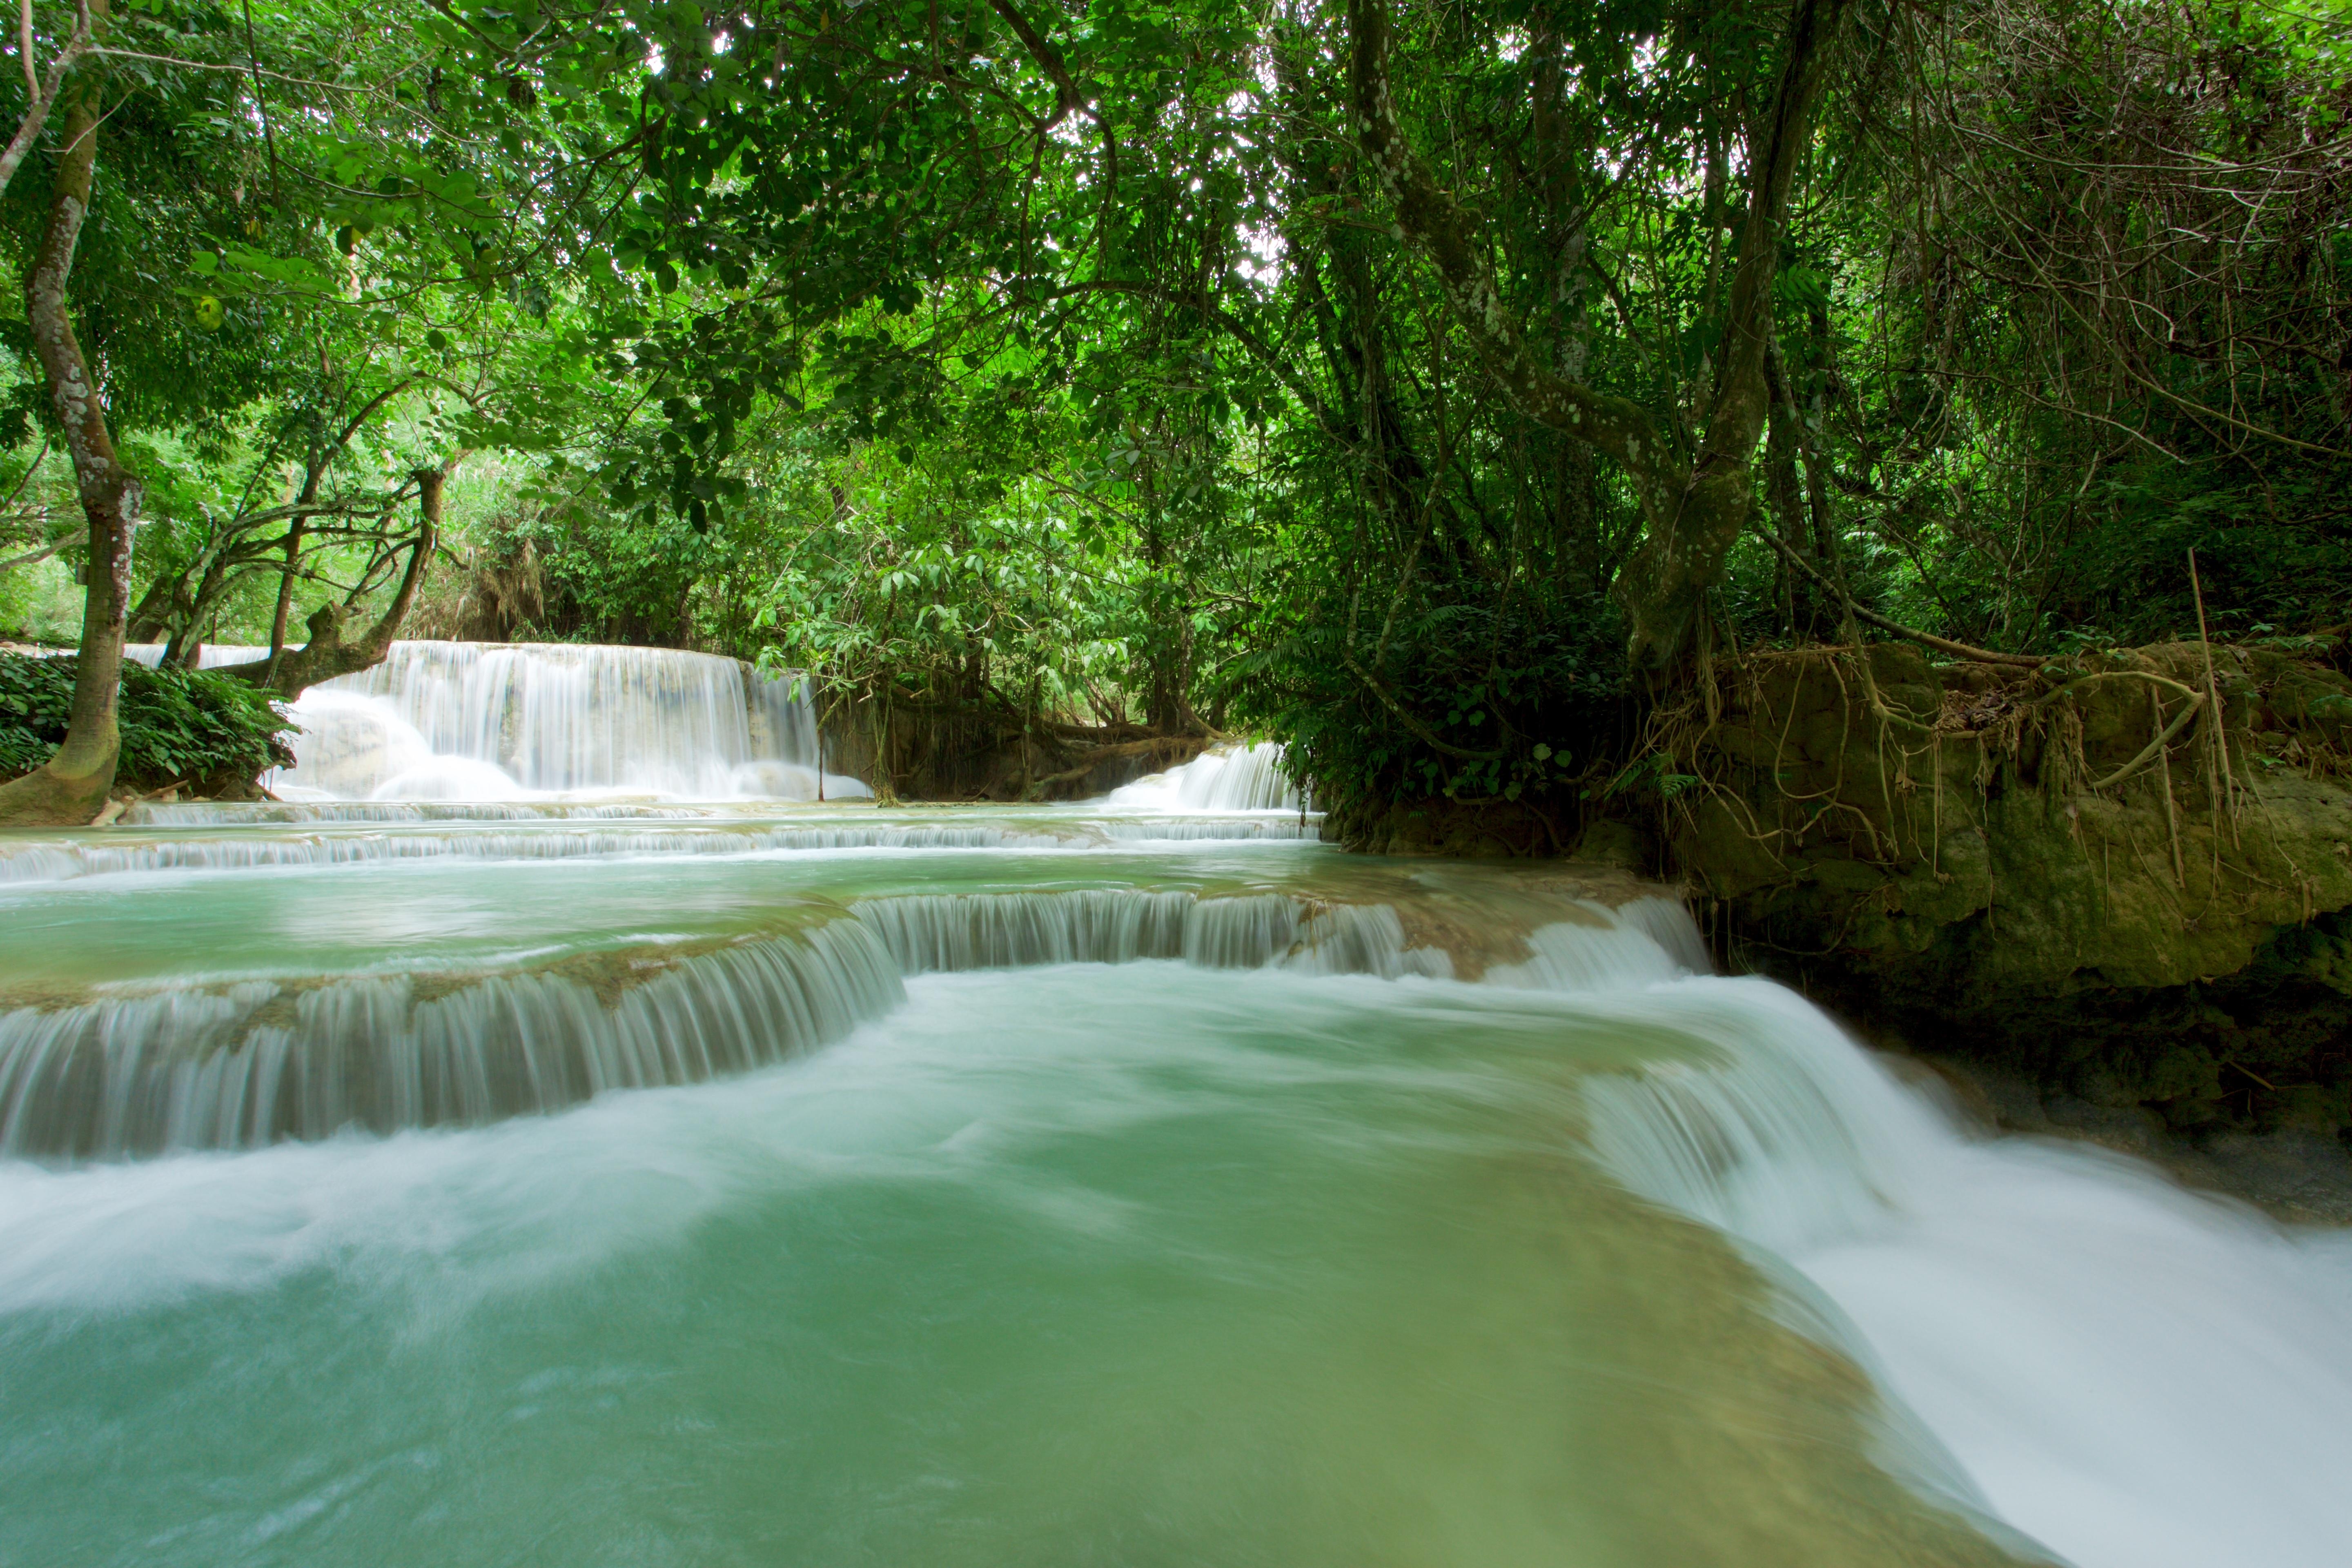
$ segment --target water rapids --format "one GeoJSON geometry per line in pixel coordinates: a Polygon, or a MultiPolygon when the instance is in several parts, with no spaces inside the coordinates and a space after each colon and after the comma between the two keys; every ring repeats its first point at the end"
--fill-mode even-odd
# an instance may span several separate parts
{"type": "MultiPolygon", "coordinates": [[[[2084,1568],[2317,1568],[2352,1559],[2352,1247],[2189,1193],[2120,1158],[1963,1129],[1789,990],[1717,974],[1680,903],[1613,872],[1353,858],[1319,843],[1271,752],[1225,752],[1089,806],[956,812],[746,800],[730,752],[630,798],[598,797],[587,743],[494,761],[512,793],[454,801],[406,787],[250,807],[161,806],[109,831],[0,837],[0,1563],[1236,1565],[2084,1564],[2084,1568]]],[[[496,748],[410,720],[434,756],[496,748]]]]}

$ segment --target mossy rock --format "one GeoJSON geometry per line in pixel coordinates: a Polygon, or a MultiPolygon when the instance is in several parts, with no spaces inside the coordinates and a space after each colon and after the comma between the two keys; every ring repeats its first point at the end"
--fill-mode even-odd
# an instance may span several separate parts
{"type": "Polygon", "coordinates": [[[1933,665],[1908,645],[1764,656],[1721,670],[1716,721],[1700,733],[1690,763],[1705,784],[1664,805],[1666,867],[1717,900],[1743,958],[1802,983],[1870,1022],[1966,1055],[2003,1058],[2085,1101],[2152,1110],[2175,1129],[2221,1124],[2334,1128],[2352,1111],[2352,950],[2338,917],[2352,907],[2352,795],[2342,738],[2352,713],[2352,680],[2265,649],[2207,649],[2172,643],[2105,656],[2063,670],[1933,665]],[[2158,729],[2206,690],[2219,689],[2220,720],[2196,707],[2163,757],[2095,790],[2147,752],[2158,729]]]}

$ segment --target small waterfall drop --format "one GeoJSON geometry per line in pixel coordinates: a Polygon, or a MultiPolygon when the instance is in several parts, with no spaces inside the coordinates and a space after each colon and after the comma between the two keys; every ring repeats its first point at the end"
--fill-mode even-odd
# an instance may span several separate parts
{"type": "Polygon", "coordinates": [[[1766,1270],[1789,1279],[1790,1321],[1863,1363],[1957,1463],[2000,1517],[2082,1568],[2325,1568],[2342,1562],[2352,1533],[2352,1252],[2176,1188],[2146,1166],[2080,1146],[1967,1139],[1930,1103],[1899,1085],[1800,995],[1762,981],[1702,979],[1643,993],[1639,1018],[1682,1031],[1691,1054],[1590,1082],[1591,1143],[1605,1168],[1638,1194],[1723,1229],[1756,1247],[1766,1270]]]}
{"type": "Polygon", "coordinates": [[[1202,753],[1180,766],[1115,789],[1107,799],[1113,805],[1182,811],[1297,811],[1301,803],[1297,785],[1279,771],[1286,748],[1272,742],[1239,747],[1220,747],[1202,753]]]}
{"type": "MultiPolygon", "coordinates": [[[[672,649],[565,644],[488,644],[419,640],[396,642],[381,665],[313,687],[294,703],[297,765],[266,781],[280,798],[308,801],[494,801],[551,796],[641,795],[683,799],[814,799],[818,793],[818,737],[813,711],[795,678],[761,678],[734,659],[672,649]]],[[[267,649],[220,645],[202,650],[205,667],[267,658],[267,649]]],[[[823,793],[830,799],[870,795],[861,780],[827,773],[823,793]]],[[[152,664],[163,650],[142,645],[127,655],[152,664]]]]}
{"type": "Polygon", "coordinates": [[[361,974],[320,981],[253,980],[0,1014],[0,1157],[110,1161],[181,1150],[247,1148],[323,1138],[352,1126],[380,1132],[425,1126],[468,1126],[564,1109],[606,1090],[694,1083],[775,1063],[840,1038],[903,998],[898,968],[863,924],[841,919],[803,932],[681,955],[587,954],[520,972],[478,975],[361,974]]]}
{"type": "Polygon", "coordinates": [[[1276,965],[1306,973],[1451,977],[1451,960],[1442,951],[1408,947],[1402,924],[1391,906],[1315,903],[1275,894],[1203,900],[1188,893],[1106,889],[1045,893],[908,897],[871,900],[854,906],[860,920],[875,930],[906,974],[1075,963],[1124,963],[1150,959],[1178,959],[1202,968],[1257,968],[1276,965]]]}
{"type": "MultiPolygon", "coordinates": [[[[918,894],[803,903],[798,930],[698,951],[656,944],[621,953],[580,952],[486,972],[244,978],[160,990],[103,989],[86,999],[0,1010],[0,1157],[83,1162],[323,1138],[341,1130],[466,1125],[560,1110],[610,1089],[692,1083],[766,1065],[838,1038],[899,999],[903,977],[937,973],[1173,960],[1202,969],[1269,969],[1312,975],[1450,978],[1455,971],[1445,951],[1413,943],[1395,907],[1273,893],[1213,896],[1178,890],[1094,889],[985,894],[918,894]]],[[[1487,972],[1490,984],[1593,993],[1654,984],[1689,973],[1652,933],[1664,916],[1647,907],[1613,912],[1596,905],[1528,933],[1528,962],[1487,972]]]]}

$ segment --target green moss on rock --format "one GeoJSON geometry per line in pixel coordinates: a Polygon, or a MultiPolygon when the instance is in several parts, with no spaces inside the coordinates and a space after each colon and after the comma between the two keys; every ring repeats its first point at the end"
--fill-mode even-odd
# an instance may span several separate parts
{"type": "Polygon", "coordinates": [[[1722,911],[1745,960],[1802,983],[1871,1026],[1921,1047],[2000,1062],[2086,1101],[2151,1108],[2179,1130],[2223,1124],[2334,1129],[2352,1121],[2352,966],[2343,912],[2352,908],[2352,794],[2342,775],[2352,681],[2266,649],[2213,649],[2220,720],[2199,709],[2161,752],[2133,770],[2158,732],[2208,686],[2204,649],[2186,643],[2107,655],[2067,669],[1938,668],[1904,644],[1763,656],[1718,671],[1717,689],[1664,743],[1704,784],[1656,806],[1668,861],[1722,911]]]}

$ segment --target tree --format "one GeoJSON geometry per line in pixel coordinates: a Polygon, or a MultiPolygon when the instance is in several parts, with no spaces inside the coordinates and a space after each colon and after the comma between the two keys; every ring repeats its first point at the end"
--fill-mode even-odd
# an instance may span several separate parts
{"type": "MultiPolygon", "coordinates": [[[[117,458],[100,393],[74,331],[67,291],[77,244],[89,205],[99,142],[103,73],[84,60],[63,87],[67,103],[44,237],[26,284],[27,320],[88,523],[87,593],[69,730],[58,752],[37,771],[0,785],[0,823],[86,822],[103,805],[121,751],[117,707],[141,487],[117,458]]],[[[97,26],[107,19],[106,0],[92,0],[88,11],[97,26]]]]}

